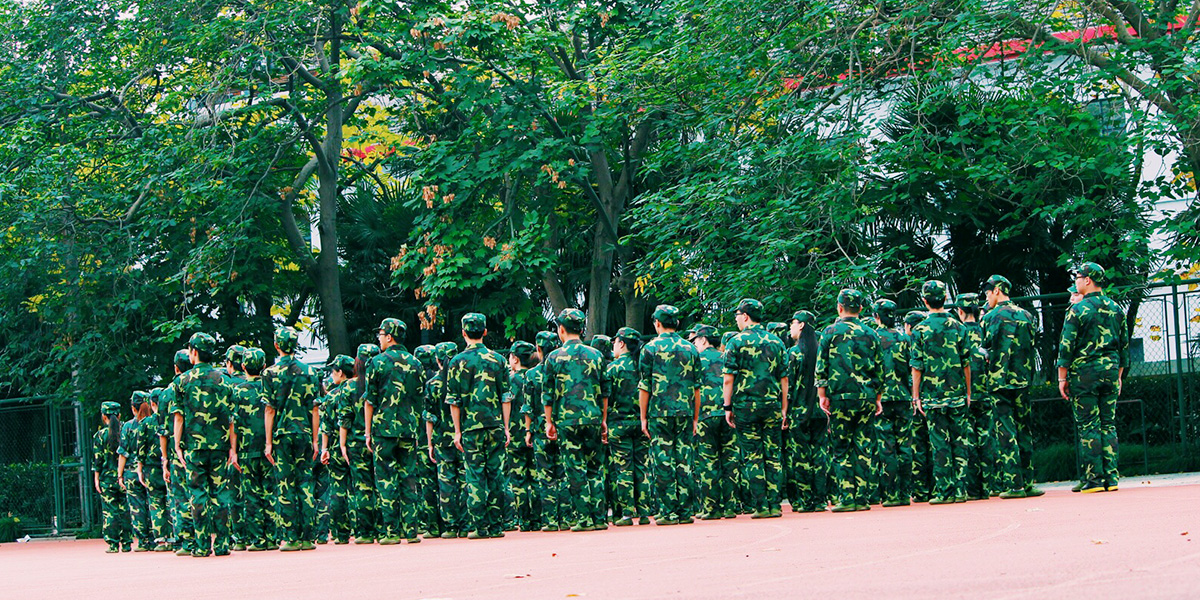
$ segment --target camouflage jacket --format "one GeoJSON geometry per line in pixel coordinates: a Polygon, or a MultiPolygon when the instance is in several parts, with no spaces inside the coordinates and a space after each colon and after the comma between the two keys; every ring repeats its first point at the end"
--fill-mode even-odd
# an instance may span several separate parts
{"type": "Polygon", "coordinates": [[[602,386],[602,395],[608,399],[607,423],[611,426],[622,423],[640,423],[640,415],[639,392],[638,388],[639,378],[636,362],[631,354],[627,353],[611,361],[605,370],[602,386]]]}
{"type": "Polygon", "coordinates": [[[509,428],[514,437],[517,435],[517,430],[523,426],[523,420],[518,418],[517,415],[524,413],[524,407],[528,402],[525,386],[527,372],[523,369],[515,372],[510,372],[508,389],[505,393],[505,402],[510,403],[510,421],[509,428]]]}
{"type": "Polygon", "coordinates": [[[262,381],[259,377],[249,380],[245,380],[233,387],[233,396],[236,407],[236,429],[238,436],[238,446],[239,458],[254,458],[261,457],[264,450],[266,437],[264,408],[267,403],[262,381]]]}
{"type": "Polygon", "coordinates": [[[173,406],[173,414],[183,415],[183,436],[187,441],[188,450],[227,450],[231,446],[228,434],[229,425],[235,422],[232,391],[218,372],[210,364],[202,363],[194,366],[180,377],[176,401],[173,406]]]}
{"type": "Polygon", "coordinates": [[[1004,301],[983,316],[981,323],[982,331],[982,347],[986,355],[987,369],[986,385],[988,390],[1026,388],[1032,384],[1035,347],[1035,336],[1036,326],[1032,315],[1011,301],[1004,301]]]}
{"type": "Polygon", "coordinates": [[[140,421],[136,417],[122,423],[120,439],[117,452],[121,456],[126,457],[126,479],[136,479],[135,471],[138,458],[138,450],[140,446],[140,421]]]}
{"type": "Polygon", "coordinates": [[[880,374],[882,378],[883,388],[882,401],[887,402],[911,402],[911,395],[908,344],[906,336],[895,328],[884,328],[880,327],[876,331],[880,341],[880,374]]]}
{"type": "Polygon", "coordinates": [[[1119,368],[1127,368],[1130,362],[1124,312],[1117,303],[1101,292],[1091,292],[1070,308],[1066,316],[1059,345],[1056,366],[1069,368],[1073,373],[1086,369],[1097,371],[1115,371],[1119,368]]]}
{"type": "Polygon", "coordinates": [[[699,353],[701,364],[701,375],[700,380],[701,392],[700,419],[712,417],[724,417],[723,396],[723,384],[724,356],[718,349],[710,347],[699,353]]]}
{"type": "Polygon", "coordinates": [[[160,412],[155,412],[140,422],[139,445],[137,460],[145,464],[156,468],[160,467],[163,456],[159,436],[162,429],[162,421],[164,416],[161,410],[162,405],[160,403],[160,412]]]}
{"type": "Polygon", "coordinates": [[[308,439],[312,434],[312,409],[317,401],[320,387],[318,375],[311,367],[301,362],[293,356],[289,355],[279,358],[275,364],[264,371],[261,380],[267,404],[273,408],[275,412],[273,430],[274,435],[300,435],[308,439]]]}
{"type": "Polygon", "coordinates": [[[603,358],[600,352],[578,340],[570,340],[549,354],[543,366],[543,404],[552,408],[556,426],[585,425],[599,425],[602,419],[601,398],[601,386],[603,375],[603,358]]]}
{"type": "Polygon", "coordinates": [[[977,322],[963,322],[967,335],[967,342],[972,378],[972,400],[981,399],[987,390],[987,366],[986,353],[982,347],[983,331],[981,325],[977,322]]]}
{"type": "Polygon", "coordinates": [[[328,444],[330,448],[339,446],[339,421],[341,412],[346,405],[353,404],[353,397],[356,385],[354,380],[349,379],[333,387],[324,398],[320,405],[320,423],[321,431],[330,437],[328,444]]]}
{"type": "Polygon", "coordinates": [[[366,390],[365,399],[374,409],[371,427],[373,436],[418,439],[418,419],[424,395],[423,378],[424,370],[418,359],[397,344],[371,359],[366,368],[366,390]]]}
{"type": "Polygon", "coordinates": [[[879,336],[858,317],[839,318],[824,329],[818,343],[815,386],[826,388],[826,396],[832,401],[874,402],[882,392],[881,355],[879,336]]]}
{"type": "Polygon", "coordinates": [[[534,438],[544,434],[545,426],[543,397],[544,362],[526,370],[524,390],[529,401],[521,409],[521,413],[530,417],[530,425],[534,438]]]}
{"type": "Polygon", "coordinates": [[[499,353],[489,349],[481,341],[470,345],[449,361],[445,377],[446,403],[460,408],[460,427],[463,432],[503,427],[502,405],[506,402],[509,373],[505,360],[499,353]]]}
{"type": "Polygon", "coordinates": [[[673,331],[658,335],[641,349],[639,361],[639,391],[649,391],[648,417],[692,417],[694,412],[695,395],[701,384],[702,368],[700,357],[694,346],[673,331]]]}
{"type": "Polygon", "coordinates": [[[965,326],[945,312],[936,312],[931,314],[913,329],[912,344],[910,351],[910,367],[921,373],[919,394],[924,408],[955,408],[965,406],[968,392],[964,368],[969,367],[970,351],[965,326]]]}
{"type": "Polygon", "coordinates": [[[101,481],[116,481],[118,477],[117,471],[119,454],[117,449],[109,449],[109,429],[105,426],[101,426],[93,436],[92,441],[92,450],[93,454],[92,467],[93,472],[99,473],[101,481]]]}
{"type": "Polygon", "coordinates": [[[365,413],[364,409],[365,399],[365,392],[364,378],[360,377],[354,380],[352,387],[345,402],[337,407],[337,422],[339,429],[343,428],[347,429],[347,442],[356,441],[362,443],[365,439],[365,413]]]}
{"type": "Polygon", "coordinates": [[[454,431],[450,407],[446,400],[446,393],[445,380],[442,373],[435,370],[433,375],[426,382],[424,391],[425,407],[423,418],[433,425],[432,434],[430,440],[434,445],[449,446],[453,445],[453,435],[454,431]]]}
{"type": "Polygon", "coordinates": [[[734,374],[732,402],[735,407],[745,406],[749,407],[764,403],[781,403],[781,379],[786,376],[785,349],[778,337],[765,330],[761,324],[754,324],[734,336],[726,346],[723,374],[734,374]]]}

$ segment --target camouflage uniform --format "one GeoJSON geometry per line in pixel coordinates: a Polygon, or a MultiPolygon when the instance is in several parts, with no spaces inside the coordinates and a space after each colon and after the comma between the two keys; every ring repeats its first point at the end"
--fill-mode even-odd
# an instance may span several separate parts
{"type": "MultiPolygon", "coordinates": [[[[532,446],[526,444],[523,420],[520,416],[526,413],[526,408],[530,401],[526,384],[527,370],[522,368],[511,374],[508,393],[512,416],[509,427],[511,441],[506,450],[506,470],[508,487],[512,495],[511,500],[515,513],[515,525],[522,531],[531,531],[540,527],[534,501],[536,494],[535,483],[533,479],[534,459],[532,446]]],[[[523,357],[527,360],[535,351],[535,347],[528,342],[518,341],[510,347],[510,356],[523,357]]]]}
{"type": "MultiPolygon", "coordinates": [[[[177,401],[172,408],[174,418],[183,420],[182,435],[187,441],[184,454],[192,516],[194,521],[196,540],[192,552],[192,556],[206,556],[214,551],[218,556],[228,554],[232,543],[230,513],[235,496],[229,484],[228,472],[230,452],[235,446],[230,438],[230,429],[236,420],[230,390],[219,372],[207,363],[198,363],[180,377],[177,401]]],[[[189,346],[200,352],[215,351],[215,340],[206,334],[196,333],[189,339],[189,346]]]]}
{"type": "MultiPolygon", "coordinates": [[[[1128,337],[1124,312],[1117,303],[1100,291],[1084,294],[1083,299],[1071,306],[1066,316],[1059,345],[1056,366],[1068,372],[1068,390],[1071,397],[1082,450],[1081,465],[1083,491],[1087,492],[1101,488],[1112,490],[1118,486],[1118,440],[1115,423],[1117,402],[1120,391],[1120,370],[1129,367],[1128,337]]],[[[1094,263],[1085,263],[1076,270],[1077,277],[1089,277],[1098,283],[1104,280],[1104,270],[1094,263]]]]}
{"type": "MultiPolygon", "coordinates": [[[[909,358],[906,335],[896,328],[882,324],[876,330],[880,343],[880,374],[882,378],[883,394],[882,401],[884,412],[878,420],[880,427],[880,463],[878,467],[881,483],[881,495],[885,506],[909,505],[910,501],[913,453],[911,387],[909,383],[909,358]]],[[[890,323],[897,305],[889,300],[878,300],[875,304],[876,315],[890,323]]]]}
{"type": "MultiPolygon", "coordinates": [[[[458,421],[456,427],[463,452],[467,511],[473,526],[473,537],[503,537],[503,452],[508,442],[506,428],[510,407],[505,393],[508,383],[508,370],[503,357],[480,342],[473,342],[450,361],[446,371],[446,403],[457,409],[458,421]]],[[[484,314],[469,313],[462,318],[462,328],[465,336],[481,339],[486,329],[484,314]]]]}
{"type": "MultiPolygon", "coordinates": [[[[735,517],[740,511],[735,498],[738,464],[736,430],[726,422],[723,406],[723,384],[724,356],[716,347],[709,347],[699,353],[700,367],[701,404],[696,439],[696,478],[699,484],[700,510],[703,518],[735,517]]],[[[696,330],[696,336],[713,337],[716,333],[711,326],[701,325],[696,330]]]]}
{"type": "MultiPolygon", "coordinates": [[[[829,399],[831,449],[835,487],[829,492],[837,501],[834,511],[869,510],[867,487],[871,471],[869,426],[882,390],[880,341],[878,335],[856,316],[840,318],[825,328],[819,341],[815,381],[817,388],[825,388],[825,396],[829,399]]],[[[844,289],[839,294],[838,303],[850,311],[861,309],[863,302],[862,294],[856,290],[844,289]]]]}
{"type": "Polygon", "coordinates": [[[137,551],[146,551],[154,546],[148,504],[148,490],[140,481],[136,470],[140,443],[141,422],[136,415],[140,407],[148,401],[148,392],[138,391],[133,393],[130,404],[135,416],[122,424],[118,454],[125,458],[125,469],[123,475],[125,490],[126,508],[129,514],[132,533],[138,544],[137,551]]]}
{"type": "MultiPolygon", "coordinates": [[[[969,499],[984,499],[995,493],[999,493],[996,470],[997,462],[993,432],[995,428],[992,399],[987,388],[987,369],[986,352],[982,349],[983,331],[981,325],[975,320],[963,320],[966,328],[972,378],[972,400],[968,409],[967,432],[967,449],[966,492],[969,499]]],[[[955,301],[956,308],[963,310],[978,309],[978,294],[958,294],[955,301]]]]}
{"type": "MultiPolygon", "coordinates": [[[[638,402],[638,389],[639,377],[636,357],[632,352],[628,352],[609,363],[605,370],[602,386],[602,394],[607,400],[606,426],[608,431],[606,470],[606,478],[612,490],[610,502],[614,522],[619,525],[631,524],[633,518],[646,518],[652,515],[648,455],[648,442],[640,427],[640,410],[638,402]]],[[[634,329],[626,327],[617,331],[617,338],[628,344],[640,342],[640,334],[634,329]]]]}
{"type": "MultiPolygon", "coordinates": [[[[986,385],[992,395],[997,451],[1000,463],[999,488],[1014,492],[1028,490],[1033,484],[1031,421],[1032,411],[1027,394],[1034,375],[1033,365],[1036,326],[1032,314],[1010,301],[1002,301],[983,316],[981,324],[983,331],[982,347],[987,355],[986,385]]],[[[1011,290],[1011,284],[1002,276],[992,276],[986,285],[999,289],[1006,294],[1011,290]]]]}
{"type": "Polygon", "coordinates": [[[169,551],[166,542],[173,537],[170,506],[168,498],[168,486],[163,476],[163,467],[164,463],[159,434],[163,427],[164,417],[161,404],[164,388],[156,388],[150,391],[151,401],[156,405],[155,412],[140,422],[137,455],[147,487],[147,502],[150,519],[151,534],[157,545],[156,551],[169,551]]]}
{"type": "MultiPolygon", "coordinates": [[[[604,511],[601,385],[603,374],[603,360],[600,352],[576,339],[565,341],[562,347],[550,353],[543,364],[542,403],[549,411],[557,431],[570,508],[569,517],[573,531],[606,527],[604,511]]],[[[584,312],[566,308],[557,318],[560,326],[583,328],[584,312]]]]}
{"type": "MultiPolygon", "coordinates": [[[[702,368],[699,353],[675,331],[660,334],[641,349],[638,363],[639,379],[639,393],[648,394],[647,423],[650,439],[651,466],[660,524],[676,521],[689,522],[694,513],[690,496],[692,475],[691,457],[694,434],[693,425],[697,393],[701,386],[702,368]]],[[[678,322],[678,309],[669,305],[661,305],[655,309],[654,319],[668,326],[678,322]]]]}
{"type": "Polygon", "coordinates": [[[353,482],[348,461],[343,457],[338,444],[339,434],[338,418],[340,407],[352,402],[352,397],[356,388],[354,380],[349,378],[354,374],[354,359],[344,355],[337,355],[330,364],[331,372],[335,370],[343,372],[348,378],[332,388],[320,404],[320,424],[321,432],[326,438],[325,446],[328,451],[327,471],[329,475],[329,486],[326,492],[325,504],[328,508],[328,519],[329,533],[338,544],[348,543],[355,521],[350,501],[353,491],[353,482]]]}
{"type": "MultiPolygon", "coordinates": [[[[345,398],[345,402],[336,407],[339,432],[344,429],[346,433],[346,449],[353,488],[350,500],[350,509],[354,519],[352,533],[356,544],[371,544],[379,534],[378,521],[378,499],[371,453],[365,443],[365,373],[360,372],[354,383],[351,393],[345,398]]],[[[357,350],[356,359],[364,372],[367,363],[381,352],[376,344],[361,344],[357,350]]]]}
{"type": "MultiPolygon", "coordinates": [[[[437,466],[429,452],[417,452],[417,483],[420,496],[419,511],[423,530],[430,536],[437,537],[442,533],[442,524],[440,514],[437,466]]],[[[424,385],[436,374],[437,370],[434,345],[424,344],[414,349],[413,354],[424,367],[424,372],[421,379],[424,385]]]]}
{"type": "MultiPolygon", "coordinates": [[[[966,500],[965,477],[968,440],[967,421],[967,406],[969,399],[968,378],[970,355],[966,329],[963,324],[944,312],[933,312],[919,325],[913,329],[910,352],[910,367],[920,374],[919,398],[929,421],[930,443],[933,454],[933,470],[934,484],[932,504],[966,500]]],[[[929,281],[922,286],[922,296],[928,300],[946,297],[946,285],[939,281],[929,281]]]]}
{"type": "MultiPolygon", "coordinates": [[[[279,521],[272,499],[275,485],[273,467],[263,454],[266,438],[265,432],[264,409],[267,403],[261,379],[256,375],[247,378],[233,387],[233,395],[236,411],[236,429],[238,436],[238,459],[241,471],[239,482],[242,519],[236,526],[239,540],[248,545],[249,550],[257,551],[276,547],[276,538],[279,521]]],[[[261,373],[266,361],[265,353],[259,348],[249,348],[243,355],[243,365],[256,373],[261,373]]]]}
{"type": "MultiPolygon", "coordinates": [[[[234,543],[233,550],[244,550],[246,542],[240,535],[244,527],[244,508],[246,503],[242,497],[242,486],[241,481],[242,473],[239,469],[229,466],[226,474],[229,487],[233,498],[230,517],[232,539],[234,543]]],[[[247,349],[240,345],[231,345],[225,352],[224,357],[227,364],[225,368],[214,365],[221,375],[223,380],[231,389],[245,381],[243,358],[247,349]]],[[[236,412],[236,396],[232,401],[236,412]]]]}
{"type": "MultiPolygon", "coordinates": [[[[788,429],[783,432],[784,446],[783,450],[784,490],[793,511],[800,512],[824,511],[828,503],[829,454],[828,449],[828,416],[819,408],[814,377],[816,357],[815,351],[806,354],[802,345],[798,343],[788,349],[786,357],[786,371],[789,381],[788,429]]],[[[793,319],[804,323],[807,328],[815,327],[815,317],[811,312],[802,310],[795,313],[793,319]]]]}
{"type": "MultiPolygon", "coordinates": [[[[912,450],[911,494],[915,502],[925,502],[929,500],[932,487],[932,455],[929,440],[928,420],[925,415],[918,413],[912,415],[910,421],[910,435],[912,450]]],[[[910,311],[904,318],[905,324],[910,330],[904,337],[906,347],[905,362],[906,366],[909,358],[909,347],[911,343],[911,329],[923,322],[927,315],[924,311],[910,311]]],[[[905,387],[911,399],[911,375],[905,375],[905,387]]]]}
{"type": "MultiPolygon", "coordinates": [[[[465,499],[465,477],[463,455],[454,444],[454,427],[446,394],[444,370],[437,372],[425,385],[425,420],[432,425],[430,442],[437,461],[439,501],[439,517],[443,537],[449,538],[467,534],[470,524],[467,517],[465,499]]],[[[457,345],[452,342],[442,342],[435,347],[435,355],[446,367],[458,352],[457,345]]]]}
{"type": "MultiPolygon", "coordinates": [[[[119,442],[110,444],[111,439],[109,426],[102,426],[94,435],[92,441],[92,471],[98,475],[102,517],[102,536],[108,544],[108,552],[129,551],[131,547],[131,530],[124,492],[120,487],[118,481],[118,452],[119,442]]],[[[116,402],[106,401],[101,404],[101,413],[111,419],[118,419],[120,407],[116,402]]],[[[120,427],[116,427],[116,436],[119,440],[120,427]]]]}
{"type": "MultiPolygon", "coordinates": [[[[742,467],[742,475],[749,487],[748,509],[754,509],[756,516],[780,516],[782,467],[781,462],[782,413],[781,380],[787,376],[785,349],[781,340],[755,321],[731,339],[725,347],[725,361],[722,375],[733,375],[732,409],[742,467]]],[[[739,305],[738,311],[746,313],[752,321],[761,315],[762,305],[757,300],[745,299],[739,305]]]]}
{"type": "Polygon", "coordinates": [[[297,344],[297,334],[292,328],[281,328],[275,334],[276,343],[285,355],[264,371],[261,379],[266,402],[274,411],[273,430],[264,432],[273,443],[276,485],[275,492],[275,504],[280,526],[277,538],[285,544],[280,549],[289,550],[299,545],[308,549],[316,539],[316,516],[313,445],[312,415],[319,392],[319,379],[314,370],[291,355],[297,344]]]}
{"type": "Polygon", "coordinates": [[[417,426],[423,399],[423,368],[419,361],[398,342],[404,338],[406,328],[402,321],[386,318],[380,325],[381,332],[392,336],[396,343],[371,360],[366,369],[366,401],[374,410],[371,426],[371,442],[374,451],[376,484],[379,496],[380,526],[384,536],[382,543],[397,543],[402,537],[413,543],[419,541],[420,514],[419,509],[420,497],[417,485],[417,426]]]}
{"type": "MultiPolygon", "coordinates": [[[[168,499],[170,503],[174,535],[174,548],[179,555],[190,554],[194,537],[194,528],[187,489],[185,466],[173,450],[173,408],[178,398],[178,384],[183,373],[192,368],[186,349],[175,352],[174,364],[181,374],[176,376],[163,392],[160,401],[160,410],[163,414],[162,427],[159,433],[160,441],[165,441],[169,456],[169,466],[168,499]]],[[[180,440],[180,446],[186,449],[186,440],[180,440]]]]}
{"type": "MultiPolygon", "coordinates": [[[[533,444],[539,493],[537,498],[540,517],[544,531],[557,531],[566,526],[569,514],[569,499],[564,488],[565,475],[561,458],[559,440],[549,440],[545,434],[544,395],[544,362],[528,370],[526,377],[527,395],[530,401],[527,407],[527,415],[530,419],[530,434],[533,444]]],[[[550,332],[539,332],[535,342],[545,357],[558,346],[558,336],[550,332]]]]}

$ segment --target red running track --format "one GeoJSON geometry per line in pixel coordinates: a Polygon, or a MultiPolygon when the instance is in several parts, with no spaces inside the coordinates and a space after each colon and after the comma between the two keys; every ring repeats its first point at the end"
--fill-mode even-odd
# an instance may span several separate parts
{"type": "Polygon", "coordinates": [[[918,505],[847,514],[787,514],[781,519],[751,520],[747,517],[682,526],[638,526],[585,533],[511,533],[502,540],[429,540],[414,546],[325,546],[303,553],[236,553],[230,557],[199,559],[163,553],[105,554],[103,541],[41,541],[0,546],[0,595],[13,599],[176,598],[374,598],[730,598],[1044,598],[1200,598],[1200,485],[1135,485],[1118,492],[1083,496],[1054,488],[1041,498],[985,501],[943,506],[918,505]]]}

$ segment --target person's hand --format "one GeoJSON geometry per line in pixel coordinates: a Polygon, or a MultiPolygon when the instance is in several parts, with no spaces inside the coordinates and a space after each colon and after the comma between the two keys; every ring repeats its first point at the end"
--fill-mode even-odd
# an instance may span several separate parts
{"type": "Polygon", "coordinates": [[[235,468],[238,472],[242,471],[240,464],[239,464],[236,450],[231,448],[229,454],[228,462],[231,467],[235,468]]]}
{"type": "Polygon", "coordinates": [[[162,470],[164,482],[170,483],[171,479],[170,478],[170,472],[168,464],[165,458],[164,458],[162,466],[162,470]]]}
{"type": "Polygon", "coordinates": [[[693,436],[695,436],[699,435],[699,421],[698,419],[694,419],[692,423],[692,432],[693,436]]]}
{"type": "Polygon", "coordinates": [[[725,420],[729,427],[736,429],[736,423],[734,417],[733,411],[728,409],[725,413],[725,420]]]}
{"type": "Polygon", "coordinates": [[[463,452],[462,437],[461,432],[456,432],[453,436],[453,441],[456,448],[461,452],[463,452]]]}
{"type": "Polygon", "coordinates": [[[119,487],[122,491],[126,491],[126,487],[125,482],[123,475],[119,476],[118,477],[118,483],[119,487]]]}
{"type": "Polygon", "coordinates": [[[546,426],[546,435],[547,439],[552,440],[558,440],[557,428],[552,421],[547,421],[546,426]]]}
{"type": "Polygon", "coordinates": [[[321,454],[321,450],[319,445],[315,440],[312,444],[312,460],[318,460],[321,454]]]}
{"type": "Polygon", "coordinates": [[[269,462],[273,466],[277,465],[275,459],[273,455],[273,444],[271,440],[268,440],[265,445],[264,452],[264,456],[269,462]]]}
{"type": "Polygon", "coordinates": [[[883,407],[881,397],[881,395],[878,395],[876,401],[876,407],[875,416],[879,416],[883,414],[883,407]]]}
{"type": "Polygon", "coordinates": [[[186,464],[183,453],[181,449],[177,447],[176,450],[176,456],[178,460],[181,464],[186,464]]]}
{"type": "Polygon", "coordinates": [[[923,416],[926,416],[923,406],[923,404],[919,397],[913,398],[914,415],[919,414],[923,416]]]}
{"type": "Polygon", "coordinates": [[[511,432],[506,428],[504,429],[505,437],[505,443],[503,447],[508,448],[512,440],[511,436],[511,432]]]}
{"type": "Polygon", "coordinates": [[[1061,397],[1065,400],[1070,401],[1068,381],[1064,379],[1059,381],[1058,387],[1060,392],[1061,397]]]}
{"type": "Polygon", "coordinates": [[[781,430],[785,431],[789,429],[789,422],[786,413],[781,414],[781,430]]]}
{"type": "Polygon", "coordinates": [[[94,479],[94,488],[95,490],[98,494],[102,494],[101,488],[98,479],[94,479]]]}
{"type": "Polygon", "coordinates": [[[349,465],[350,461],[346,450],[345,447],[341,447],[341,455],[346,464],[349,465]]]}
{"type": "Polygon", "coordinates": [[[527,430],[525,434],[525,443],[526,447],[532,447],[532,435],[531,431],[527,430]]]}
{"type": "Polygon", "coordinates": [[[438,464],[434,454],[434,449],[431,443],[427,447],[427,453],[430,459],[433,464],[438,464]]]}
{"type": "Polygon", "coordinates": [[[641,430],[646,438],[649,439],[652,437],[648,429],[648,422],[645,420],[641,420],[641,430]]]}
{"type": "Polygon", "coordinates": [[[830,400],[827,395],[822,395],[819,399],[819,406],[822,411],[827,415],[831,415],[831,404],[830,400]]]}
{"type": "Polygon", "coordinates": [[[138,474],[138,479],[141,486],[147,489],[149,489],[149,487],[141,473],[138,474]]]}
{"type": "Polygon", "coordinates": [[[608,443],[609,432],[606,421],[602,421],[601,426],[601,440],[604,445],[608,443]]]}
{"type": "Polygon", "coordinates": [[[367,449],[371,454],[375,454],[375,449],[373,445],[373,437],[368,434],[365,439],[367,449]]]}
{"type": "Polygon", "coordinates": [[[329,464],[330,454],[327,448],[320,451],[320,460],[321,464],[329,464]]]}
{"type": "Polygon", "coordinates": [[[1117,382],[1117,394],[1119,398],[1122,392],[1123,382],[1123,377],[1119,376],[1117,382]]]}

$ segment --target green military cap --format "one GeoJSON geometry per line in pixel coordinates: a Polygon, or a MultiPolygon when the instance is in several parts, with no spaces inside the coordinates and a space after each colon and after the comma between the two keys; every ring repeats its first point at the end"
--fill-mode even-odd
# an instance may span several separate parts
{"type": "Polygon", "coordinates": [[[599,351],[604,355],[609,356],[612,351],[612,340],[609,336],[603,335],[594,335],[590,341],[589,345],[593,348],[599,351]]]}
{"type": "Polygon", "coordinates": [[[769,322],[767,325],[767,330],[780,336],[784,335],[788,328],[788,324],[781,322],[769,322]]]}
{"type": "Polygon", "coordinates": [[[435,356],[445,363],[455,356],[458,352],[458,347],[455,342],[447,341],[436,344],[434,348],[435,356]]]}
{"type": "Polygon", "coordinates": [[[923,311],[914,310],[907,313],[904,318],[905,325],[916,326],[927,318],[927,314],[923,311]]]}
{"type": "Polygon", "coordinates": [[[1106,270],[1098,264],[1093,262],[1085,262],[1074,267],[1070,271],[1075,278],[1084,277],[1091,278],[1094,282],[1099,283],[1103,282],[1106,277],[1106,270]]]}
{"type": "Polygon", "coordinates": [[[226,350],[225,357],[226,361],[237,365],[242,363],[244,354],[246,347],[239,345],[232,345],[226,350]]]}
{"type": "Polygon", "coordinates": [[[756,322],[761,321],[763,310],[763,305],[759,300],[751,298],[742,298],[733,312],[746,314],[752,320],[756,322]]]}
{"type": "Polygon", "coordinates": [[[536,349],[534,345],[525,341],[516,341],[511,346],[509,350],[510,354],[516,355],[522,358],[526,358],[532,355],[536,349]]]}
{"type": "Polygon", "coordinates": [[[726,345],[738,332],[733,331],[729,331],[722,334],[721,341],[722,346],[726,345]]]}
{"type": "Polygon", "coordinates": [[[1010,293],[1012,288],[1011,282],[1005,277],[1001,275],[991,275],[981,288],[984,292],[995,289],[1006,295],[1010,293]]]}
{"type": "Polygon", "coordinates": [[[423,344],[416,347],[413,351],[413,355],[426,368],[431,368],[435,359],[434,346],[429,344],[423,344]]]}
{"type": "Polygon", "coordinates": [[[248,371],[254,371],[259,372],[266,367],[266,355],[264,351],[256,347],[252,347],[246,349],[242,357],[242,363],[244,368],[248,371]]]}
{"type": "Polygon", "coordinates": [[[298,345],[299,334],[294,328],[287,326],[276,328],[274,339],[275,343],[279,348],[279,350],[285,353],[294,353],[298,345]]]}
{"type": "Polygon", "coordinates": [[[884,315],[891,315],[898,309],[897,304],[892,300],[884,298],[881,298],[876,300],[873,304],[874,309],[877,314],[884,315]]]}
{"type": "Polygon", "coordinates": [[[695,336],[709,338],[715,337],[716,333],[716,329],[714,326],[701,324],[697,324],[695,328],[695,336]]]}
{"type": "Polygon", "coordinates": [[[957,295],[954,302],[954,307],[956,308],[965,309],[978,308],[979,300],[978,294],[974,293],[963,293],[957,295]]]}
{"type": "Polygon", "coordinates": [[[634,341],[641,341],[641,334],[635,329],[631,327],[622,327],[616,331],[615,337],[625,342],[634,341]]]}
{"type": "Polygon", "coordinates": [[[156,404],[159,403],[161,396],[165,392],[165,388],[161,387],[154,387],[149,392],[149,401],[156,404]]]}
{"type": "Polygon", "coordinates": [[[369,343],[359,344],[357,349],[356,356],[359,359],[366,361],[380,354],[381,350],[378,345],[369,343]]]}
{"type": "Polygon", "coordinates": [[[656,307],[652,314],[652,318],[663,323],[675,322],[677,323],[679,319],[679,309],[673,305],[665,304],[661,304],[656,307]]]}
{"type": "Polygon", "coordinates": [[[465,314],[462,318],[461,323],[462,330],[466,333],[474,335],[482,334],[486,329],[486,319],[485,315],[475,312],[465,314]]]}
{"type": "Polygon", "coordinates": [[[839,293],[836,302],[848,310],[861,310],[865,301],[865,297],[859,290],[851,288],[844,288],[839,293]]]}
{"type": "Polygon", "coordinates": [[[378,331],[391,336],[397,341],[401,340],[406,334],[406,326],[404,322],[395,318],[385,318],[379,326],[378,331]]]}
{"type": "Polygon", "coordinates": [[[1077,288],[1075,285],[1071,285],[1068,289],[1068,293],[1073,294],[1077,294],[1079,293],[1077,288]]]}
{"type": "Polygon", "coordinates": [[[134,391],[131,396],[131,406],[135,408],[149,401],[150,394],[145,391],[134,391]]]}
{"type": "Polygon", "coordinates": [[[355,360],[349,356],[341,354],[339,354],[331,361],[329,366],[331,371],[335,370],[339,371],[348,376],[353,376],[355,371],[355,360]]]}
{"type": "Polygon", "coordinates": [[[539,332],[536,336],[535,341],[535,345],[544,351],[548,351],[557,348],[560,340],[557,334],[552,332],[539,332]]]}
{"type": "Polygon", "coordinates": [[[113,401],[102,402],[100,412],[105,415],[114,416],[120,414],[120,404],[113,401]]]}
{"type": "Polygon", "coordinates": [[[185,371],[191,367],[191,363],[189,354],[187,349],[181,349],[176,352],[173,357],[173,365],[178,368],[181,372],[185,371]]]}
{"type": "Polygon", "coordinates": [[[199,351],[212,354],[216,352],[217,345],[215,339],[209,334],[201,332],[197,332],[190,337],[188,343],[189,348],[199,351]]]}
{"type": "Polygon", "coordinates": [[[586,319],[586,315],[582,310],[571,308],[567,308],[560,312],[555,321],[558,325],[569,326],[576,329],[582,329],[586,319]]]}
{"type": "Polygon", "coordinates": [[[807,310],[797,310],[792,316],[792,321],[798,321],[802,323],[809,323],[815,320],[815,315],[811,312],[807,310]]]}
{"type": "Polygon", "coordinates": [[[926,300],[946,300],[948,293],[948,289],[945,283],[937,280],[929,280],[922,285],[921,292],[922,298],[926,300]]]}

